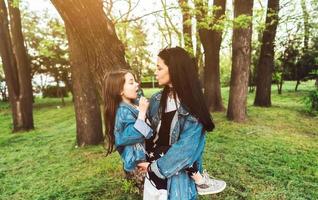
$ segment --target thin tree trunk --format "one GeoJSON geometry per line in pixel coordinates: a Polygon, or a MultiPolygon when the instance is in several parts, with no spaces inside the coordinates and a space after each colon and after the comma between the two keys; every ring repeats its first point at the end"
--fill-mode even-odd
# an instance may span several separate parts
{"type": "Polygon", "coordinates": [[[304,32],[304,50],[306,51],[308,50],[309,34],[310,33],[309,26],[310,26],[309,21],[309,14],[306,7],[306,2],[305,0],[301,0],[301,4],[303,16],[304,32]]]}
{"type": "Polygon", "coordinates": [[[276,31],[278,23],[279,0],[269,0],[268,5],[266,19],[266,26],[263,35],[261,50],[259,61],[256,74],[257,74],[256,83],[257,87],[256,88],[256,94],[254,102],[255,106],[267,107],[271,107],[271,92],[272,74],[274,70],[274,47],[276,31]]]}
{"type": "MultiPolygon", "coordinates": [[[[249,69],[251,62],[251,49],[252,27],[252,23],[250,20],[248,27],[245,28],[239,27],[234,23],[233,36],[232,53],[233,57],[230,86],[229,102],[228,105],[227,118],[234,121],[239,122],[246,120],[247,114],[247,103],[248,83],[249,69]]],[[[234,17],[236,18],[241,15],[252,16],[253,0],[234,0],[234,17]]]]}
{"type": "Polygon", "coordinates": [[[301,81],[299,80],[296,81],[295,92],[299,91],[298,90],[298,86],[300,85],[301,81]]]}
{"type": "Polygon", "coordinates": [[[4,0],[0,0],[0,51],[2,59],[6,82],[8,89],[10,104],[11,104],[13,123],[13,132],[29,130],[34,128],[33,122],[32,99],[31,72],[30,67],[25,48],[21,28],[21,22],[20,13],[18,7],[14,8],[9,5],[9,7],[11,18],[10,22],[11,24],[11,28],[12,42],[9,30],[9,25],[7,8],[4,0]]]}
{"type": "Polygon", "coordinates": [[[188,0],[178,0],[178,2],[182,12],[182,20],[183,32],[184,46],[187,51],[193,55],[194,55],[192,40],[192,30],[190,8],[188,4],[188,0]]]}
{"type": "Polygon", "coordinates": [[[57,97],[61,99],[62,106],[65,106],[64,95],[62,90],[60,86],[60,83],[58,74],[55,75],[55,80],[57,84],[56,87],[57,85],[57,97]]]}
{"type": "Polygon", "coordinates": [[[24,40],[22,32],[21,19],[20,11],[18,5],[13,6],[15,1],[11,0],[7,2],[9,2],[9,8],[11,31],[12,46],[18,70],[19,84],[20,85],[19,92],[19,97],[21,106],[17,106],[18,110],[22,114],[23,126],[22,130],[29,130],[34,128],[33,119],[33,95],[31,79],[31,69],[30,62],[28,58],[27,51],[24,45],[24,40]]]}
{"type": "Polygon", "coordinates": [[[279,85],[278,90],[278,94],[282,94],[283,78],[283,76],[279,81],[278,87],[279,85]]]}
{"type": "MultiPolygon", "coordinates": [[[[220,76],[220,50],[222,39],[222,30],[216,30],[214,29],[210,30],[200,27],[199,30],[200,39],[202,43],[204,50],[204,58],[205,62],[204,73],[204,92],[205,98],[208,108],[212,111],[224,111],[224,107],[222,101],[221,91],[220,76]]],[[[226,0],[215,0],[213,4],[214,7],[218,7],[219,9],[214,11],[214,16],[215,20],[212,21],[212,25],[216,24],[220,22],[224,16],[225,12],[226,0]]],[[[203,7],[207,5],[205,5],[201,2],[197,2],[197,8],[201,10],[201,15],[197,15],[197,19],[199,23],[203,21],[203,16],[207,14],[203,7]]]]}
{"type": "Polygon", "coordinates": [[[114,26],[111,21],[107,18],[103,10],[103,5],[102,1],[96,0],[86,1],[88,0],[50,0],[54,5],[64,20],[70,49],[70,54],[72,78],[72,82],[74,98],[74,103],[76,115],[77,137],[77,144],[81,146],[101,143],[103,140],[101,114],[97,93],[101,98],[101,92],[104,74],[110,70],[125,68],[129,68],[124,58],[124,47],[116,35],[114,26]]]}

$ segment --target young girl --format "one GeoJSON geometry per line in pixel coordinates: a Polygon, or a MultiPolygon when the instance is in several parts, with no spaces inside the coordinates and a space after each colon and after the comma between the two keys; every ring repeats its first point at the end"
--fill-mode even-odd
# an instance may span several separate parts
{"type": "Polygon", "coordinates": [[[140,96],[138,108],[133,102],[138,98],[137,92],[139,87],[132,73],[125,70],[118,71],[114,71],[106,74],[103,87],[104,109],[104,120],[108,145],[107,154],[110,154],[113,150],[115,144],[116,149],[120,154],[124,163],[124,171],[131,172],[136,168],[136,164],[146,159],[144,145],[145,138],[150,138],[152,135],[152,129],[147,125],[145,121],[147,109],[149,105],[148,100],[140,96]]]}
{"type": "MultiPolygon", "coordinates": [[[[135,81],[134,76],[131,72],[125,70],[115,71],[108,73],[105,77],[103,88],[104,108],[104,119],[108,144],[107,154],[110,154],[113,150],[113,145],[121,156],[124,166],[124,170],[131,173],[137,166],[137,164],[142,163],[146,161],[145,140],[151,138],[153,135],[153,131],[149,125],[145,122],[147,110],[149,105],[148,100],[144,97],[140,97],[139,102],[139,106],[135,105],[134,103],[138,97],[138,83],[135,81]]],[[[194,180],[197,185],[197,188],[200,194],[210,194],[220,192],[215,190],[216,184],[207,176],[202,176],[197,168],[196,163],[193,163],[193,167],[188,167],[186,170],[188,173],[194,180]]],[[[148,158],[152,156],[148,154],[148,158]]]]}

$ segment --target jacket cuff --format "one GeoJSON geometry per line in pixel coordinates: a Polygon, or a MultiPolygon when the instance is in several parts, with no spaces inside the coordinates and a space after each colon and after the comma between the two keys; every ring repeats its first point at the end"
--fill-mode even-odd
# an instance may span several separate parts
{"type": "Polygon", "coordinates": [[[163,179],[167,178],[163,175],[161,173],[159,169],[157,164],[157,160],[152,163],[151,164],[150,168],[152,172],[154,172],[156,176],[162,179],[163,179]]]}
{"type": "Polygon", "coordinates": [[[146,122],[140,119],[137,119],[134,125],[134,128],[139,132],[147,139],[149,139],[152,135],[152,129],[148,126],[146,122]]]}

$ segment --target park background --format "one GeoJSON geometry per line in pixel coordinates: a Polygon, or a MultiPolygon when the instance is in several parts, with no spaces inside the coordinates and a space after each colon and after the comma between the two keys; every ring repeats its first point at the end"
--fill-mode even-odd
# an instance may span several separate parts
{"type": "Polygon", "coordinates": [[[103,142],[103,131],[100,104],[102,100],[100,94],[103,75],[108,71],[123,68],[130,68],[141,82],[147,98],[161,89],[156,87],[154,75],[157,53],[166,46],[182,46],[197,59],[199,73],[206,100],[217,128],[208,134],[204,157],[204,167],[212,176],[225,180],[228,186],[221,194],[199,197],[199,199],[318,199],[318,193],[318,59],[318,0],[312,0],[253,0],[213,0],[162,0],[158,1],[140,0],[70,0],[66,1],[58,0],[0,0],[0,155],[0,199],[141,199],[140,195],[133,181],[126,179],[118,152],[106,157],[103,142]]]}

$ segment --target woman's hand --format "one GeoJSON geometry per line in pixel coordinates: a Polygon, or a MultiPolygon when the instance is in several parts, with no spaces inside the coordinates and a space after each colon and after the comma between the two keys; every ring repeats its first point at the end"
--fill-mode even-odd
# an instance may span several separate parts
{"type": "Polygon", "coordinates": [[[137,165],[137,166],[140,172],[143,172],[145,173],[149,170],[147,170],[149,165],[151,164],[148,162],[143,162],[138,164],[137,165]]]}
{"type": "Polygon", "coordinates": [[[147,110],[149,106],[149,102],[148,102],[147,98],[146,98],[142,96],[141,98],[140,96],[139,105],[139,113],[138,118],[144,120],[145,120],[147,110]]]}

